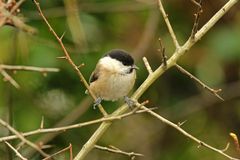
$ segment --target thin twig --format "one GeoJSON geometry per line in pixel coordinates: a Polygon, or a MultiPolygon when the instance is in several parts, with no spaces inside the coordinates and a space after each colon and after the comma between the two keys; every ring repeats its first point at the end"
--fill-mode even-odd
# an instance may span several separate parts
{"type": "Polygon", "coordinates": [[[0,124],[5,127],[19,138],[20,140],[24,142],[28,145],[36,150],[42,155],[45,157],[49,156],[48,154],[43,151],[35,144],[28,140],[21,134],[12,127],[7,123],[1,119],[0,120],[0,124]]]}
{"type": "Polygon", "coordinates": [[[179,65],[177,64],[175,64],[176,67],[179,71],[188,76],[192,79],[196,81],[198,83],[205,89],[207,90],[221,100],[224,101],[224,100],[218,93],[219,91],[220,93],[221,89],[213,89],[208,86],[205,84],[200,80],[189,72],[179,65]]]}
{"type": "Polygon", "coordinates": [[[146,57],[143,57],[143,61],[147,70],[149,74],[149,75],[153,73],[153,71],[146,57]]]}
{"type": "Polygon", "coordinates": [[[202,0],[199,0],[199,2],[194,1],[196,0],[191,0],[192,4],[193,2],[197,7],[197,13],[194,14],[195,18],[191,34],[190,38],[191,37],[193,40],[195,37],[195,35],[197,32],[200,19],[200,17],[203,11],[202,6],[202,0]]]}
{"type": "Polygon", "coordinates": [[[0,64],[0,69],[9,70],[18,71],[16,70],[27,71],[42,72],[42,73],[49,72],[59,72],[59,69],[57,68],[50,68],[40,67],[30,66],[14,65],[10,65],[0,64]]]}
{"type": "Polygon", "coordinates": [[[42,67],[28,66],[15,65],[14,67],[14,65],[10,65],[0,64],[0,72],[3,76],[5,81],[9,81],[15,88],[19,89],[20,87],[18,83],[6,72],[6,70],[10,70],[15,71],[19,70],[24,71],[31,71],[40,72],[44,74],[46,74],[46,72],[57,72],[60,70],[57,68],[46,68],[42,67]]]}
{"type": "Polygon", "coordinates": [[[12,149],[15,153],[17,157],[18,157],[22,160],[27,160],[27,158],[23,157],[11,144],[6,141],[4,141],[5,145],[6,143],[8,147],[12,149]]]}
{"type": "MultiPolygon", "coordinates": [[[[146,112],[145,110],[137,110],[142,105],[146,104],[145,101],[144,103],[139,105],[129,112],[118,116],[109,117],[105,117],[98,119],[85,122],[75,124],[61,127],[49,128],[41,128],[31,131],[23,133],[20,134],[25,137],[42,133],[48,133],[63,132],[70,129],[85,127],[86,126],[95,124],[103,122],[108,122],[116,120],[119,120],[130,116],[134,114],[138,114],[146,112]]],[[[0,142],[11,140],[19,138],[17,135],[12,135],[10,136],[2,137],[0,138],[0,142]]],[[[148,108],[151,110],[157,109],[155,108],[148,108]]]]}
{"type": "MultiPolygon", "coordinates": [[[[13,25],[18,28],[26,32],[33,34],[37,33],[37,30],[34,28],[26,24],[18,17],[12,14],[11,12],[16,11],[14,10],[19,9],[14,7],[13,7],[12,11],[9,11],[3,7],[2,8],[1,6],[0,11],[4,17],[3,16],[0,22],[0,26],[5,25],[3,24],[10,23],[8,24],[13,25]]],[[[23,2],[20,3],[16,5],[19,5],[23,2]]]]}
{"type": "Polygon", "coordinates": [[[149,114],[158,119],[164,123],[172,127],[177,130],[182,134],[187,137],[196,142],[201,146],[203,146],[209,149],[222,155],[231,160],[240,160],[240,159],[232,157],[229,155],[225,153],[221,150],[211,146],[195,137],[187,132],[178,125],[168,120],[156,113],[150,110],[144,106],[142,106],[141,109],[145,109],[149,114]]]}
{"type": "MultiPolygon", "coordinates": [[[[71,143],[69,146],[51,155],[41,160],[48,160],[55,156],[64,152],[68,150],[72,151],[71,150],[72,146],[71,143]]],[[[70,157],[71,157],[71,156],[70,155],[70,157]]]]}
{"type": "Polygon", "coordinates": [[[145,156],[143,154],[132,152],[128,152],[120,150],[120,149],[113,146],[107,147],[102,146],[98,145],[93,146],[97,149],[104,151],[110,152],[113,153],[125,155],[130,157],[137,156],[145,156]]]}
{"type": "MultiPolygon", "coordinates": [[[[140,98],[143,93],[152,85],[152,83],[156,81],[158,77],[159,77],[168,69],[175,65],[175,64],[179,58],[183,55],[198,41],[211,29],[220,18],[226,14],[226,12],[230,10],[230,8],[234,6],[239,0],[229,0],[205,25],[195,34],[195,36],[194,40],[190,39],[182,46],[174,52],[172,56],[168,59],[167,64],[168,64],[166,68],[162,65],[149,76],[147,78],[135,92],[131,98],[136,100],[140,98]]],[[[110,122],[103,122],[99,127],[84,145],[82,148],[75,157],[74,160],[83,160],[92,149],[97,142],[102,136],[106,130],[110,127],[112,123],[110,122]]],[[[117,109],[111,116],[115,116],[120,115],[124,113],[128,110],[128,106],[127,105],[123,105],[117,109]]]]}
{"type": "Polygon", "coordinates": [[[4,70],[0,68],[0,72],[4,78],[4,81],[7,81],[11,83],[15,88],[19,89],[20,87],[18,83],[4,70]]]}
{"type": "MultiPolygon", "coordinates": [[[[51,26],[46,18],[43,13],[40,6],[39,2],[37,0],[33,0],[33,1],[35,4],[39,12],[40,16],[41,16],[48,27],[50,31],[54,36],[57,40],[61,47],[64,53],[66,58],[69,63],[77,73],[79,77],[81,82],[83,82],[84,86],[87,88],[88,92],[93,98],[95,101],[97,98],[90,89],[90,88],[82,73],[81,72],[75,64],[71,58],[62,41],[62,40],[57,34],[51,26]]],[[[108,115],[106,111],[104,109],[101,104],[99,105],[98,106],[98,107],[101,112],[104,116],[105,118],[108,115]]]]}
{"type": "Polygon", "coordinates": [[[168,18],[168,15],[166,13],[164,8],[162,4],[162,0],[158,0],[158,2],[159,8],[162,14],[168,29],[171,36],[174,44],[177,50],[179,48],[180,46],[175,34],[170,22],[168,18]]]}
{"type": "Polygon", "coordinates": [[[167,57],[165,53],[165,48],[162,43],[162,41],[159,37],[159,41],[160,49],[158,51],[160,52],[162,60],[162,62],[165,68],[167,67],[167,57]]]}

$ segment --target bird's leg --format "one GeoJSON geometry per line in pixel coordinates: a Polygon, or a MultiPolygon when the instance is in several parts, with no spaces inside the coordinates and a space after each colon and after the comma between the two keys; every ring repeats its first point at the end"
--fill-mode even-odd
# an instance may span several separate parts
{"type": "Polygon", "coordinates": [[[103,99],[100,97],[98,97],[94,102],[93,107],[95,110],[97,105],[98,107],[99,103],[100,105],[103,99]]]}
{"type": "Polygon", "coordinates": [[[130,98],[126,96],[124,96],[124,100],[126,104],[131,108],[129,109],[133,109],[135,105],[136,101],[135,101],[130,98]]]}

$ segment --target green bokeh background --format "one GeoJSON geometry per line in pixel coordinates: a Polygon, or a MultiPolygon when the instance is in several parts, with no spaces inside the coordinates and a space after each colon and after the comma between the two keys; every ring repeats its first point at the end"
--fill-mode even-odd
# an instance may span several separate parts
{"type": "MultiPolygon", "coordinates": [[[[162,75],[144,94],[139,101],[150,100],[149,107],[159,107],[156,112],[176,123],[188,120],[182,127],[187,131],[205,142],[217,148],[223,149],[229,141],[230,146],[227,152],[235,157],[240,157],[228,133],[233,132],[240,136],[240,83],[239,79],[240,51],[240,7],[238,3],[185,55],[180,59],[178,63],[209,86],[215,88],[222,88],[221,96],[226,100],[220,100],[185,75],[179,72],[176,68],[172,68],[162,75]]],[[[4,26],[0,28],[0,63],[12,65],[26,65],[42,67],[55,67],[61,70],[57,73],[48,73],[46,77],[42,73],[19,71],[15,74],[11,71],[7,71],[19,84],[22,88],[16,89],[8,82],[0,81],[0,117],[8,122],[19,131],[24,132],[39,128],[43,116],[45,128],[52,127],[67,116],[79,115],[71,124],[93,120],[101,117],[100,111],[92,109],[92,102],[85,93],[85,88],[74,71],[66,60],[55,58],[63,55],[61,48],[37,12],[35,5],[30,0],[23,3],[19,16],[29,25],[38,29],[37,35],[31,35],[11,26],[4,26]],[[87,101],[87,105],[82,105],[83,101],[87,101]],[[75,112],[76,107],[80,109],[75,112]]],[[[140,69],[137,73],[137,80],[134,90],[138,88],[148,75],[141,57],[146,56],[154,70],[161,64],[160,54],[157,50],[159,47],[158,38],[161,38],[166,49],[166,53],[169,58],[175,49],[170,36],[155,1],[141,0],[88,0],[78,1],[76,5],[79,10],[78,14],[85,37],[81,36],[80,29],[74,32],[70,28],[71,24],[67,21],[66,2],[58,0],[40,1],[41,7],[58,35],[65,33],[63,41],[72,58],[77,65],[82,63],[86,65],[80,69],[87,80],[99,59],[106,52],[114,48],[123,48],[131,53],[140,69]],[[84,39],[79,42],[73,40],[74,33],[84,39]],[[144,34],[148,31],[148,41],[143,40],[144,34]]],[[[198,144],[188,139],[173,128],[169,127],[147,114],[132,116],[122,120],[114,122],[108,131],[103,135],[98,144],[105,146],[114,145],[126,151],[140,152],[146,156],[135,159],[154,160],[187,160],[198,159],[211,160],[215,159],[222,160],[226,158],[203,147],[198,148],[198,144]]],[[[197,8],[189,1],[168,0],[163,2],[180,44],[184,43],[190,35],[194,19],[193,14],[197,8]]],[[[99,125],[92,125],[87,127],[69,130],[58,135],[46,143],[52,147],[44,150],[51,155],[72,143],[74,156],[94,132],[99,125]]],[[[199,28],[205,24],[226,1],[221,0],[217,2],[213,0],[204,2],[199,28]]],[[[123,160],[131,158],[122,155],[114,154],[94,149],[89,154],[85,160],[123,160]]],[[[4,144],[0,142],[0,159],[7,160],[15,156],[4,144]]],[[[19,151],[30,159],[37,160],[42,158],[39,154],[31,151],[26,144],[19,151]]],[[[104,108],[110,113],[117,109],[122,102],[103,102],[104,108]]],[[[50,137],[47,133],[28,137],[30,141],[35,141],[43,136],[50,137]]],[[[57,160],[69,159],[69,152],[56,156],[57,160]]],[[[0,137],[9,135],[7,130],[0,126],[0,137]]],[[[15,146],[20,143],[19,139],[10,142],[15,146]]]]}

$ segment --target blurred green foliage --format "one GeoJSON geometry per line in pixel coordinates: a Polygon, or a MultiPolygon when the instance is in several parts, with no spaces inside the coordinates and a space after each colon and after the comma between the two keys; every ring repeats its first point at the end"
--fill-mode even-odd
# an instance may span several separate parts
{"type": "MultiPolygon", "coordinates": [[[[175,68],[170,69],[153,84],[139,100],[150,100],[149,106],[159,106],[158,113],[177,123],[188,120],[182,127],[195,136],[218,148],[224,148],[227,142],[231,142],[228,153],[238,157],[234,145],[228,134],[233,131],[240,136],[239,82],[240,36],[240,14],[238,5],[227,14],[212,28],[210,32],[183,57],[178,61],[181,65],[211,87],[216,88],[223,88],[222,94],[226,101],[222,102],[186,76],[181,73],[175,68]]],[[[38,30],[38,35],[31,35],[11,26],[0,27],[0,63],[14,65],[28,65],[42,67],[52,67],[61,68],[59,73],[48,73],[46,78],[42,73],[19,71],[15,74],[11,71],[7,71],[20,85],[21,89],[16,89],[8,82],[0,81],[0,116],[21,132],[29,131],[39,128],[42,116],[45,120],[44,127],[52,127],[79,106],[88,95],[84,95],[85,89],[77,75],[68,63],[64,60],[55,58],[63,55],[61,48],[39,15],[32,1],[26,1],[21,7],[20,16],[24,17],[25,22],[38,30]]],[[[138,77],[134,91],[147,78],[147,72],[141,59],[143,55],[147,57],[154,70],[162,63],[157,49],[159,48],[158,40],[159,36],[164,44],[168,58],[173,53],[174,47],[166,27],[161,16],[156,31],[152,33],[149,45],[143,46],[146,50],[142,53],[137,51],[137,46],[141,43],[143,35],[147,27],[145,25],[150,18],[152,10],[157,10],[157,4],[153,1],[140,0],[136,1],[118,0],[114,1],[106,0],[84,0],[77,2],[80,20],[86,38],[87,46],[80,48],[72,38],[72,34],[81,34],[71,32],[67,19],[64,2],[58,0],[40,1],[43,10],[58,35],[65,33],[63,41],[76,64],[84,63],[86,65],[80,69],[87,80],[98,60],[104,53],[113,48],[121,48],[129,51],[136,58],[136,62],[140,69],[137,73],[138,77]]],[[[225,158],[207,149],[200,147],[173,129],[166,126],[147,114],[134,116],[115,122],[98,143],[102,145],[113,145],[127,151],[133,151],[142,153],[146,156],[138,159],[160,160],[177,160],[200,159],[209,160],[216,159],[220,160],[225,158]]],[[[171,22],[179,40],[183,44],[190,35],[196,9],[191,2],[172,0],[164,2],[171,22]]],[[[54,145],[49,149],[45,150],[49,153],[54,153],[72,143],[74,156],[80,149],[99,125],[94,125],[82,128],[70,130],[60,134],[46,144],[54,145]]],[[[204,10],[199,28],[218,10],[225,1],[218,4],[211,0],[204,2],[204,10]]],[[[86,159],[92,160],[109,159],[117,159],[122,160],[130,158],[97,150],[93,150],[86,159]]],[[[87,110],[72,123],[82,122],[98,118],[101,116],[98,110],[94,110],[90,103],[87,110]]],[[[123,101],[117,102],[103,102],[104,107],[109,113],[114,111],[123,101]]],[[[0,159],[10,159],[6,145],[0,143],[0,159]]],[[[9,132],[0,126],[0,136],[6,136],[9,132]]],[[[55,158],[60,160],[69,157],[69,153],[64,153],[55,158]]],[[[29,140],[35,140],[44,135],[29,136],[29,140]]],[[[40,159],[39,155],[35,153],[31,159],[40,159]]],[[[27,145],[20,150],[25,154],[27,145]]],[[[18,144],[20,140],[14,140],[12,144],[18,144]]]]}

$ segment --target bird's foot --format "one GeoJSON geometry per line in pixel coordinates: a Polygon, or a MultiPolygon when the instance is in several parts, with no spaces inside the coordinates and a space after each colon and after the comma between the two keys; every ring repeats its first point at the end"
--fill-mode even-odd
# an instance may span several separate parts
{"type": "Polygon", "coordinates": [[[103,98],[99,97],[94,101],[93,108],[94,109],[96,109],[96,106],[100,105],[102,101],[102,99],[103,98]]]}
{"type": "Polygon", "coordinates": [[[133,109],[136,103],[136,101],[126,96],[124,96],[124,100],[127,105],[128,105],[130,109],[133,109]]]}

